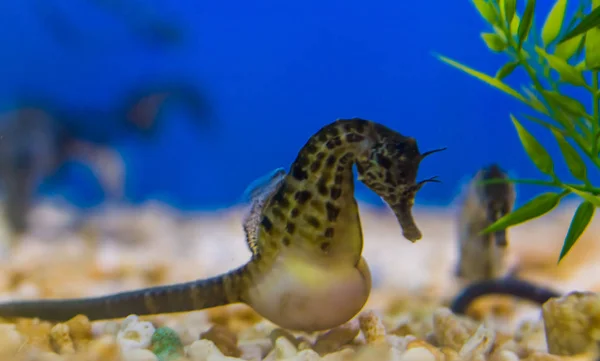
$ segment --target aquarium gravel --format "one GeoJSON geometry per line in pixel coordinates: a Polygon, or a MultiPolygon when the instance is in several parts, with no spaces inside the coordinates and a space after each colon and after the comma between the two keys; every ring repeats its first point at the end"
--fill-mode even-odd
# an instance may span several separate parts
{"type": "MultiPolygon", "coordinates": [[[[456,212],[451,209],[416,207],[415,217],[424,237],[413,244],[402,237],[401,230],[391,212],[360,204],[365,243],[363,249],[373,277],[373,290],[366,306],[353,320],[334,329],[310,334],[285,330],[263,319],[247,306],[238,304],[195,312],[149,316],[131,315],[124,319],[90,322],[83,314],[61,324],[31,319],[0,320],[0,360],[99,360],[147,361],[290,360],[507,360],[590,360],[600,335],[600,298],[593,292],[600,290],[600,275],[595,264],[600,254],[597,223],[592,224],[569,256],[557,266],[557,259],[573,208],[563,208],[544,218],[510,230],[509,260],[519,267],[520,276],[543,285],[550,285],[566,294],[541,307],[507,297],[491,296],[476,302],[466,316],[453,315],[447,304],[460,287],[453,274],[457,255],[456,232],[456,212]]],[[[0,300],[83,297],[210,277],[243,264],[250,256],[241,225],[246,208],[234,208],[212,213],[183,214],[159,204],[151,203],[140,207],[103,209],[81,223],[67,210],[48,204],[40,204],[32,214],[32,228],[11,251],[5,248],[0,266],[0,300]]]]}

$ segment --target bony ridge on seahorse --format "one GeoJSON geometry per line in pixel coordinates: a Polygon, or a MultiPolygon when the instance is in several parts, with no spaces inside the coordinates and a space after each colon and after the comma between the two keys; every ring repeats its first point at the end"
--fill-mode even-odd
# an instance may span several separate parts
{"type": "Polygon", "coordinates": [[[287,172],[274,172],[271,179],[248,191],[252,198],[251,210],[244,223],[247,242],[252,254],[249,261],[238,268],[211,278],[171,285],[155,287],[92,298],[52,300],[18,301],[0,304],[0,317],[34,317],[54,321],[63,321],[82,313],[91,320],[119,318],[132,314],[143,315],[200,310],[235,303],[245,303],[268,320],[284,328],[308,332],[329,329],[345,323],[356,315],[367,301],[371,288],[371,278],[368,266],[362,256],[363,238],[357,203],[354,194],[353,165],[357,167],[359,180],[376,193],[390,206],[402,229],[404,237],[415,243],[422,235],[412,216],[412,208],[417,191],[426,183],[435,181],[436,177],[416,182],[419,163],[428,155],[443,149],[420,153],[415,140],[378,123],[357,118],[338,120],[323,127],[306,142],[287,172]]]}

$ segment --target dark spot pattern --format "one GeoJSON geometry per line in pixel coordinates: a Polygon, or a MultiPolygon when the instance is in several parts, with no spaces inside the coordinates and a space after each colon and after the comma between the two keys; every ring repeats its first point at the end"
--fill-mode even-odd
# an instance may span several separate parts
{"type": "Polygon", "coordinates": [[[286,227],[286,231],[291,235],[293,235],[295,231],[295,224],[291,222],[287,222],[286,227]]]}
{"type": "Polygon", "coordinates": [[[332,227],[330,227],[325,230],[324,236],[328,238],[333,238],[335,233],[334,228],[332,227]]]}
{"type": "Polygon", "coordinates": [[[299,214],[300,212],[298,208],[293,208],[290,213],[290,215],[292,218],[296,218],[299,214]]]}
{"type": "Polygon", "coordinates": [[[320,221],[316,217],[311,215],[307,215],[305,218],[306,222],[310,225],[315,228],[319,228],[321,226],[320,221]]]}
{"type": "Polygon", "coordinates": [[[364,136],[354,133],[350,133],[346,135],[346,141],[350,143],[354,143],[363,141],[365,138],[364,136]]]}
{"type": "Polygon", "coordinates": [[[333,167],[335,164],[337,160],[336,156],[334,154],[330,154],[327,158],[326,162],[326,166],[329,167],[333,167]]]}
{"type": "Polygon", "coordinates": [[[340,208],[337,207],[330,202],[326,202],[326,207],[327,217],[329,222],[335,222],[337,219],[340,212],[340,208]]]}
{"type": "Polygon", "coordinates": [[[268,216],[263,216],[261,223],[264,229],[267,233],[271,233],[273,226],[272,222],[269,218],[268,216]]]}
{"type": "Polygon", "coordinates": [[[312,196],[311,192],[307,190],[303,190],[295,193],[295,199],[298,203],[299,204],[305,204],[312,196]]]}
{"type": "Polygon", "coordinates": [[[339,199],[342,193],[341,188],[337,187],[332,187],[331,190],[330,195],[333,200],[335,200],[339,199]]]}

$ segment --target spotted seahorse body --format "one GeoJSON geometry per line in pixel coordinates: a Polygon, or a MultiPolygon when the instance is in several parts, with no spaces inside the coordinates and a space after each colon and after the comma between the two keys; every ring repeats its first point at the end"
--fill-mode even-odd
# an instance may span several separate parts
{"type": "Polygon", "coordinates": [[[141,315],[199,310],[239,302],[245,303],[269,320],[282,327],[294,330],[315,331],[335,327],[354,317],[364,305],[370,293],[371,279],[368,267],[362,256],[363,238],[357,203],[354,197],[353,165],[357,167],[358,179],[383,198],[393,211],[407,239],[414,242],[421,238],[421,233],[412,217],[411,211],[416,193],[429,179],[419,182],[415,181],[419,165],[424,156],[440,150],[420,153],[415,140],[375,122],[354,118],[338,120],[324,127],[311,137],[298,154],[287,173],[264,190],[257,193],[251,212],[244,225],[252,255],[247,263],[236,269],[216,277],[178,284],[144,289],[93,298],[56,300],[19,301],[0,304],[0,317],[31,317],[59,321],[68,319],[78,314],[85,314],[92,320],[124,317],[130,314],[141,315]]]}

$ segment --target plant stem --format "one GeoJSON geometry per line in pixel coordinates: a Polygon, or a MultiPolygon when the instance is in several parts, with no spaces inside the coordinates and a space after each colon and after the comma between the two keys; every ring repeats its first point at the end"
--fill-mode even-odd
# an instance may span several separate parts
{"type": "Polygon", "coordinates": [[[554,181],[546,181],[534,179],[491,179],[487,180],[478,182],[481,184],[490,184],[507,183],[524,184],[546,186],[550,187],[561,188],[570,187],[579,191],[586,192],[595,195],[600,195],[600,188],[587,185],[575,184],[570,184],[562,183],[554,181]]]}
{"type": "Polygon", "coordinates": [[[599,88],[598,70],[592,70],[593,108],[592,134],[592,154],[596,159],[598,156],[598,139],[600,123],[600,114],[599,101],[600,95],[598,90],[599,88]]]}

